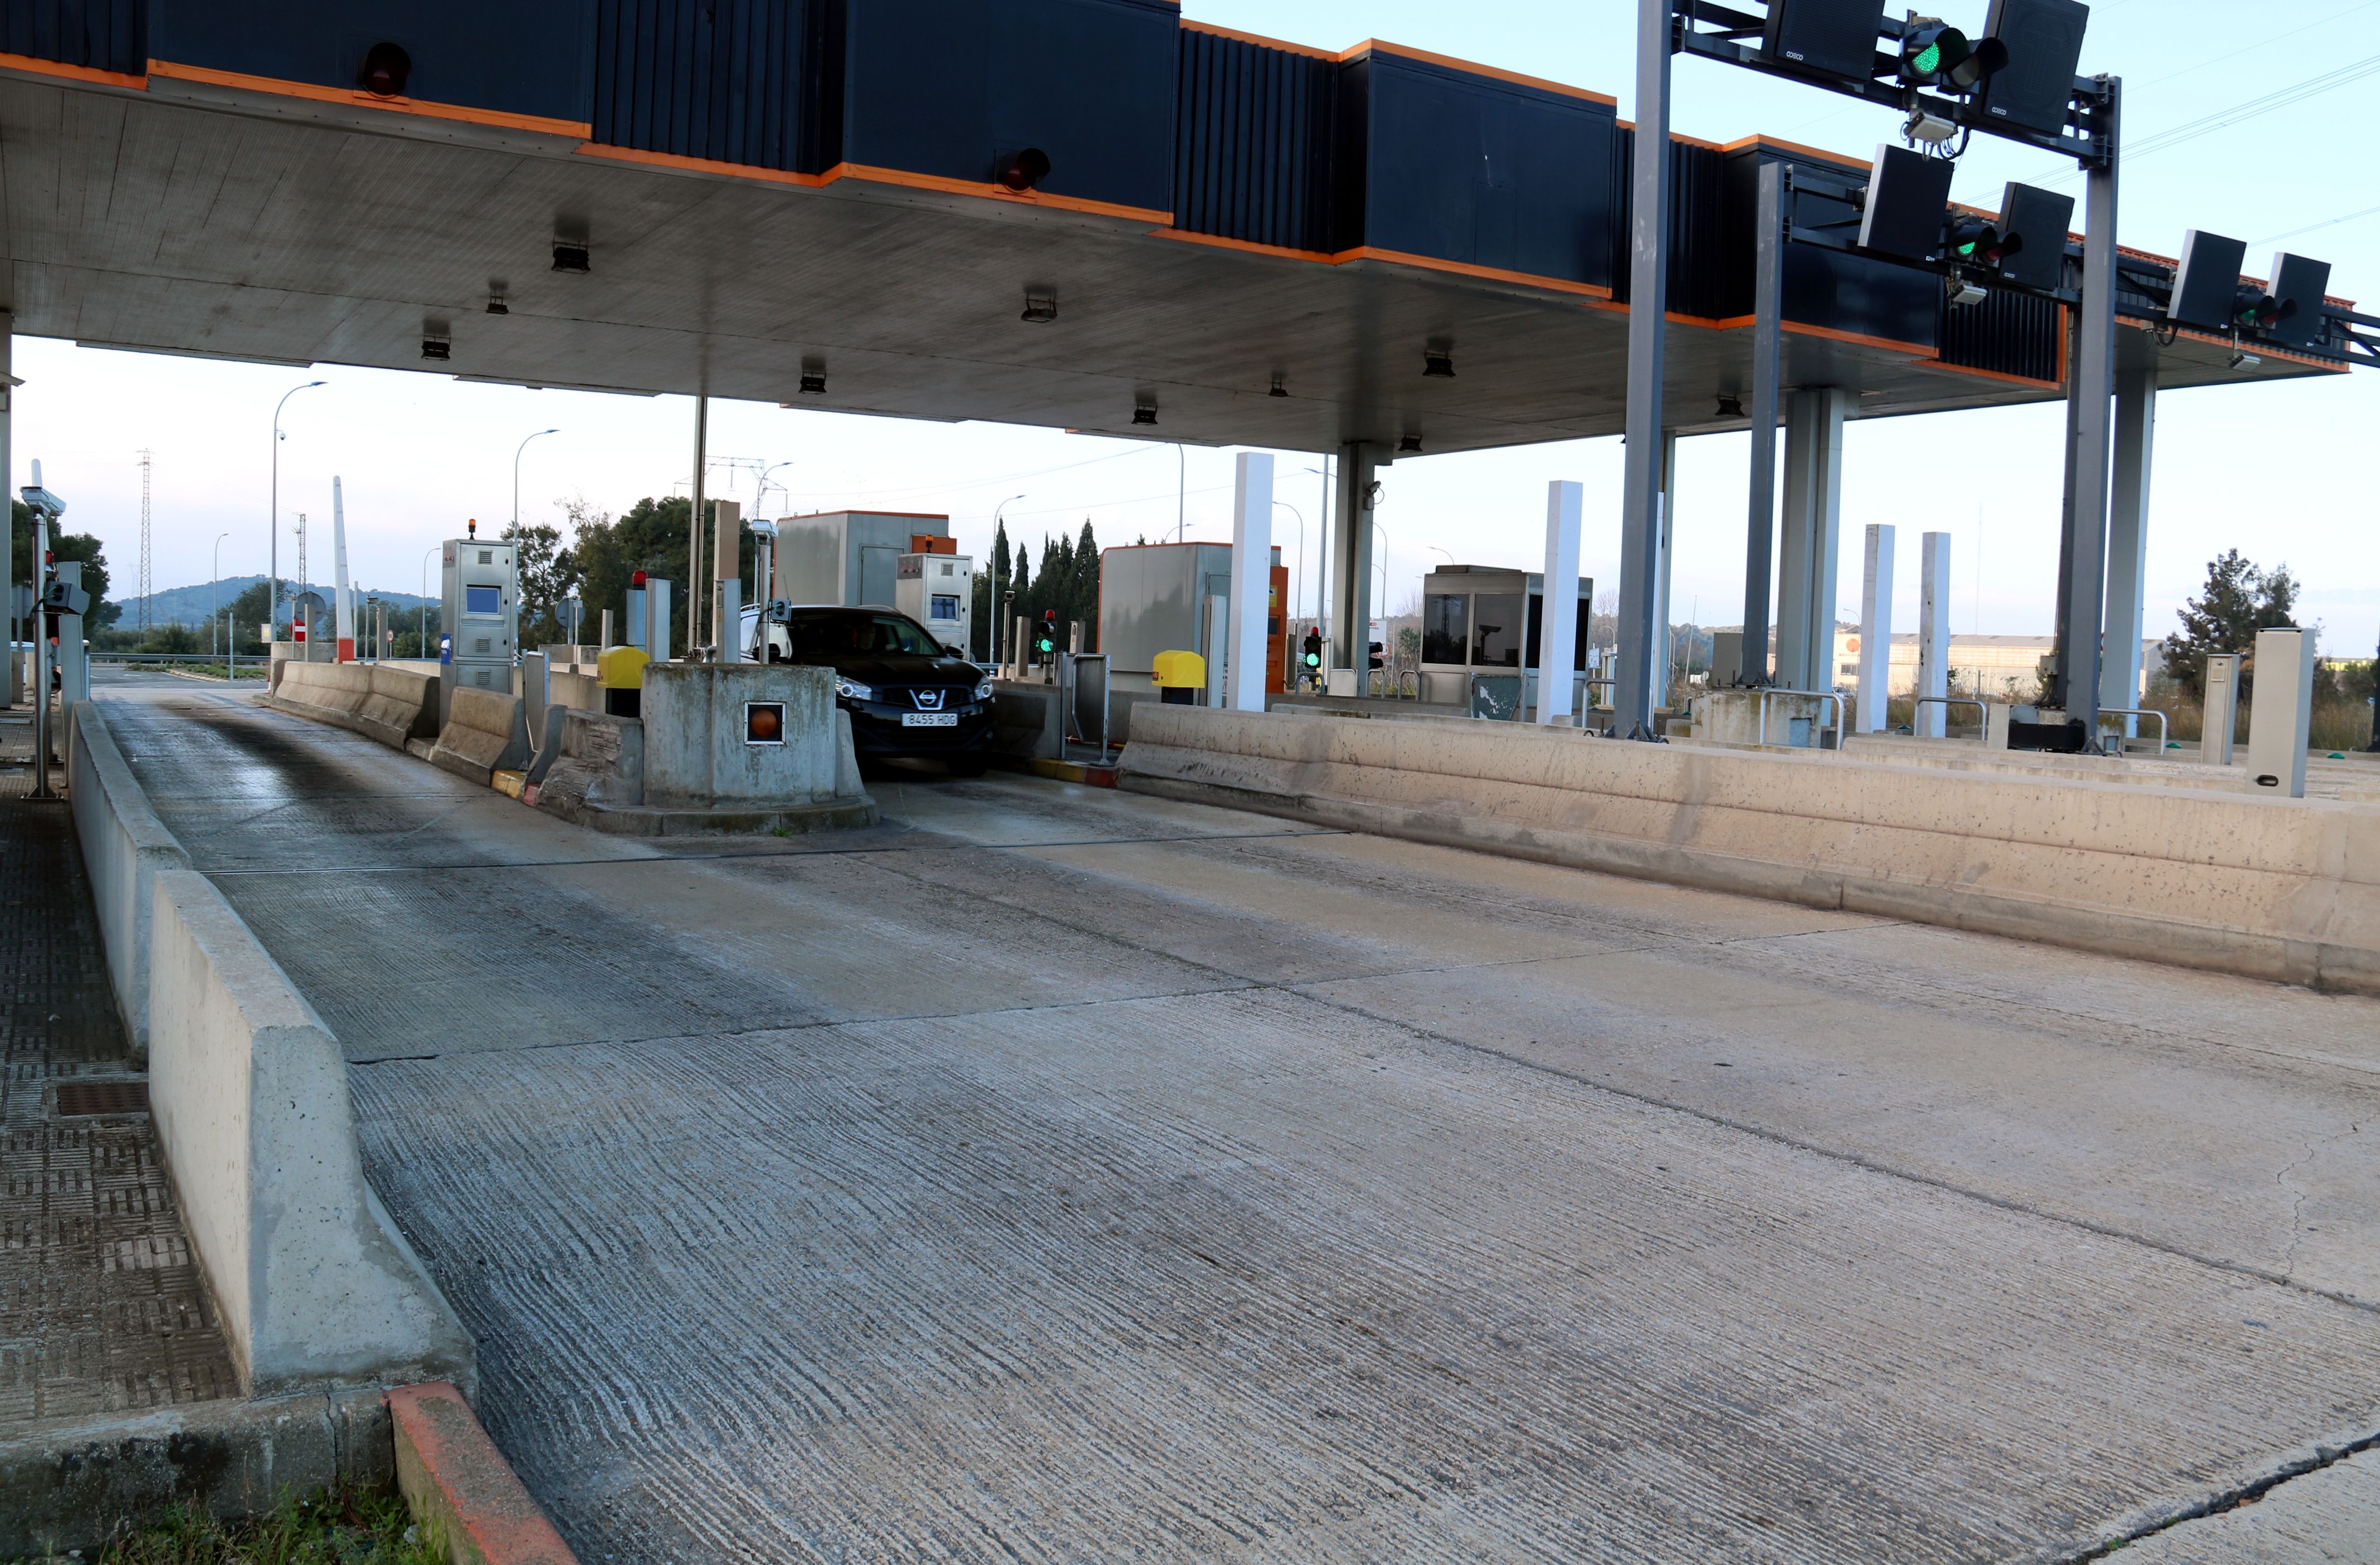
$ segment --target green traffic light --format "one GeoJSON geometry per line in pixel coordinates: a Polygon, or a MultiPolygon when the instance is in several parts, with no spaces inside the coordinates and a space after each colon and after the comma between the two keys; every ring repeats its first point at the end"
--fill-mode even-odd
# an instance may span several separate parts
{"type": "Polygon", "coordinates": [[[1913,71],[1922,76],[1930,77],[1939,69],[1941,59],[1941,49],[1938,41],[1928,44],[1911,61],[1913,71]]]}

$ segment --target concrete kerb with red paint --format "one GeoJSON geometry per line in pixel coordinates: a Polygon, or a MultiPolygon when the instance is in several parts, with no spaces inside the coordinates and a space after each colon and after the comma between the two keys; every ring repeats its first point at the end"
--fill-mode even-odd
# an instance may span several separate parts
{"type": "Polygon", "coordinates": [[[395,1445],[396,1482],[412,1512],[427,1533],[443,1539],[450,1558],[459,1565],[576,1565],[576,1558],[502,1456],[458,1390],[447,1382],[431,1382],[391,1389],[386,1397],[395,1445]]]}

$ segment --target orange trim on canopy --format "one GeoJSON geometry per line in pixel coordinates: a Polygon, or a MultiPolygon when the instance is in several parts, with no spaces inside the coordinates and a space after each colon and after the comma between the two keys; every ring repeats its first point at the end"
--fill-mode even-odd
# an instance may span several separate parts
{"type": "Polygon", "coordinates": [[[583,140],[591,137],[592,124],[399,97],[382,98],[358,90],[334,88],[151,59],[150,75],[346,106],[360,106],[388,112],[583,140]]]}
{"type": "Polygon", "coordinates": [[[115,72],[0,52],[0,70],[18,71],[94,84],[145,91],[147,84],[147,76],[115,72]]]}

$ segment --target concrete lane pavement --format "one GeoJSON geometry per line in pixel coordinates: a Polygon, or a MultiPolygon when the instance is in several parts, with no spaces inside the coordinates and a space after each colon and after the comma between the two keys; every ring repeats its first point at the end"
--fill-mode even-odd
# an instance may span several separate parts
{"type": "Polygon", "coordinates": [[[623,1558],[2056,1558],[2380,1428],[2380,1187],[2371,1141],[2380,1090],[2380,1004],[1033,782],[880,782],[887,826],[832,838],[653,846],[584,834],[369,744],[200,685],[113,684],[111,720],[158,808],[346,1043],[374,1180],[481,1341],[491,1426],[583,1551],[623,1558]]]}

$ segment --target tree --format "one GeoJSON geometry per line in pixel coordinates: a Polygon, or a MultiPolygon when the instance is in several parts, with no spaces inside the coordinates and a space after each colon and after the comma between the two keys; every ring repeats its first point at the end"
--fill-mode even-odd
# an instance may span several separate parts
{"type": "MultiPolygon", "coordinates": [[[[580,497],[563,503],[576,533],[571,553],[589,625],[600,627],[600,615],[606,608],[623,614],[631,579],[638,570],[672,582],[673,640],[677,650],[704,642],[710,626],[693,626],[686,610],[689,600],[685,580],[690,501],[683,496],[641,499],[615,520],[580,497]]],[[[739,569],[748,577],[757,559],[755,538],[746,529],[739,547],[739,569]]],[[[706,538],[701,568],[708,572],[711,554],[706,538]]],[[[615,620],[615,636],[625,640],[625,624],[615,620]]]]}
{"type": "Polygon", "coordinates": [[[537,524],[516,528],[508,526],[500,537],[516,544],[523,647],[560,641],[565,633],[560,615],[561,605],[579,585],[578,568],[573,550],[562,546],[561,530],[550,525],[537,524]]]}
{"type": "MultiPolygon", "coordinates": [[[[2166,673],[2195,700],[2204,700],[2203,679],[2205,657],[2212,654],[2252,654],[2256,631],[2290,625],[2299,584],[2284,564],[2267,574],[2233,549],[2210,562],[2205,588],[2180,611],[2181,629],[2164,639],[2160,650],[2166,673]]],[[[2240,694],[2248,692],[2249,677],[2243,673],[2240,694]]]]}

